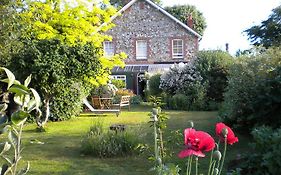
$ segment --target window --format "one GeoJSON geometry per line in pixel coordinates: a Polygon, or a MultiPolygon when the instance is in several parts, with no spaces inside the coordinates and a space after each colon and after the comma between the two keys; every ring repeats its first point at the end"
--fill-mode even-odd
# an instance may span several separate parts
{"type": "Polygon", "coordinates": [[[183,40],[181,39],[176,39],[172,40],[172,57],[175,59],[182,59],[183,57],[183,40]]]}
{"type": "MultiPolygon", "coordinates": [[[[117,87],[120,88],[126,88],[127,87],[126,80],[126,75],[111,75],[110,77],[113,83],[115,81],[113,80],[118,80],[124,82],[124,87],[117,87]]],[[[115,83],[120,84],[118,82],[115,83]]]]}
{"type": "Polygon", "coordinates": [[[104,48],[104,56],[109,57],[113,56],[114,54],[114,47],[113,42],[109,41],[105,41],[103,44],[104,48]]]}
{"type": "Polygon", "coordinates": [[[137,40],[136,43],[136,59],[147,59],[147,41],[145,40],[137,40]]]}

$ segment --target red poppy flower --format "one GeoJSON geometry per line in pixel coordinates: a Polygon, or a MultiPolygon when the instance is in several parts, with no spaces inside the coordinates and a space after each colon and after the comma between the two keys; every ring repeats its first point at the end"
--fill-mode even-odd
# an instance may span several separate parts
{"type": "Polygon", "coordinates": [[[219,137],[222,142],[226,141],[225,140],[224,136],[222,132],[225,127],[227,130],[227,135],[226,140],[227,138],[227,143],[231,145],[234,143],[238,142],[238,138],[236,137],[234,133],[231,129],[232,128],[230,128],[223,123],[217,123],[216,126],[216,133],[219,137]]]}
{"type": "Polygon", "coordinates": [[[184,133],[185,149],[181,151],[178,155],[179,158],[182,158],[193,155],[200,157],[205,157],[205,154],[202,153],[205,152],[212,150],[215,146],[215,142],[213,138],[207,133],[202,131],[195,131],[197,130],[190,128],[186,128],[188,129],[185,129],[184,133]]]}

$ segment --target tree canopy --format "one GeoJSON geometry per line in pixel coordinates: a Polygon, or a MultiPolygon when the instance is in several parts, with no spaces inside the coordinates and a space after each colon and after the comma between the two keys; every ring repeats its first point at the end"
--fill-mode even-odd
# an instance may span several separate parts
{"type": "Polygon", "coordinates": [[[102,33],[115,25],[110,22],[110,17],[116,13],[116,9],[112,6],[108,4],[92,4],[90,8],[84,4],[78,2],[80,0],[72,0],[72,2],[57,0],[47,0],[45,1],[30,1],[26,2],[24,7],[17,11],[17,16],[20,20],[19,23],[22,29],[18,40],[24,47],[19,51],[12,53],[12,60],[9,66],[20,78],[33,73],[34,85],[44,100],[45,114],[50,114],[49,109],[49,105],[51,105],[51,112],[58,117],[66,115],[68,118],[80,111],[81,101],[93,86],[107,83],[111,69],[115,66],[123,66],[124,62],[121,60],[127,56],[123,53],[117,54],[109,58],[105,57],[103,52],[103,41],[112,38],[102,33]],[[107,24],[101,27],[103,23],[107,24]]]}
{"type": "Polygon", "coordinates": [[[248,36],[250,41],[255,45],[261,45],[267,48],[273,46],[280,46],[281,44],[281,5],[272,10],[272,14],[266,20],[262,21],[260,25],[256,25],[244,31],[248,36]]]}
{"type": "Polygon", "coordinates": [[[204,32],[207,26],[206,21],[202,13],[198,10],[197,10],[195,6],[191,5],[174,5],[176,6],[169,7],[165,7],[165,10],[178,19],[182,22],[186,24],[189,17],[191,14],[193,21],[193,29],[201,35],[203,35],[204,32]]]}

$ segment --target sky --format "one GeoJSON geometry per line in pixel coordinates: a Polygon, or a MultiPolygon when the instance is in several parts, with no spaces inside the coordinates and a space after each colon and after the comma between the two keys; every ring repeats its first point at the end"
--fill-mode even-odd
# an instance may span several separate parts
{"type": "Polygon", "coordinates": [[[207,27],[199,44],[199,50],[218,49],[225,50],[225,44],[229,42],[229,49],[230,53],[234,55],[238,49],[244,50],[251,47],[250,43],[247,39],[247,35],[243,31],[255,25],[259,25],[262,21],[267,19],[271,13],[273,8],[274,8],[281,4],[281,0],[162,0],[163,6],[184,5],[186,4],[193,5],[201,12],[205,18],[207,23],[207,27]]]}

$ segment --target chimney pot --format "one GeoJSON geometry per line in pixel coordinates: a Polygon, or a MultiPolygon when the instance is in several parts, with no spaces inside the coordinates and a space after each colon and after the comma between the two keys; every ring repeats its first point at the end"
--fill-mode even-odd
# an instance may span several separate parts
{"type": "Polygon", "coordinates": [[[187,22],[187,26],[191,28],[193,28],[193,21],[192,14],[190,14],[189,16],[188,14],[187,22]]]}

